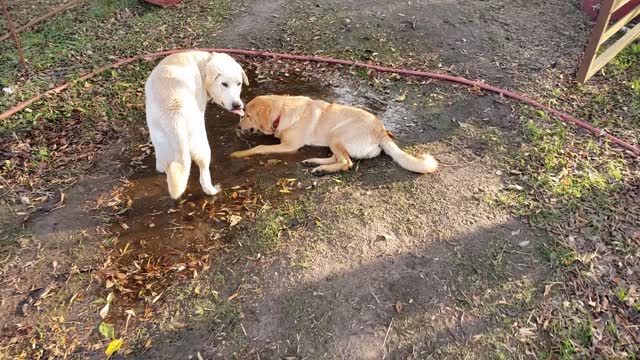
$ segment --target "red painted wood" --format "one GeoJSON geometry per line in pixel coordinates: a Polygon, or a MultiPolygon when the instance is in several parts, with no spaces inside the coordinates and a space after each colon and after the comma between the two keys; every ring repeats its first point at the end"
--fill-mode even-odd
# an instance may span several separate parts
{"type": "Polygon", "coordinates": [[[144,0],[145,2],[159,6],[164,7],[171,6],[175,6],[181,2],[183,0],[144,0]]]}

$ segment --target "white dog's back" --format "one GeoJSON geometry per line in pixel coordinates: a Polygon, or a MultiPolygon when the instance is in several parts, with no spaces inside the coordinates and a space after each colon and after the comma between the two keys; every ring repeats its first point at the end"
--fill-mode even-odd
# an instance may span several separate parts
{"type": "Polygon", "coordinates": [[[186,189],[192,160],[200,167],[200,182],[206,194],[213,195],[219,190],[211,184],[209,171],[210,157],[210,149],[206,135],[204,115],[209,95],[206,87],[207,63],[213,59],[224,62],[220,68],[243,69],[230,57],[226,56],[221,58],[206,52],[194,51],[171,55],[162,60],[151,73],[145,85],[146,118],[151,138],[156,154],[156,170],[166,173],[170,196],[175,199],[181,196],[186,189]],[[230,58],[235,67],[225,64],[230,58]]]}

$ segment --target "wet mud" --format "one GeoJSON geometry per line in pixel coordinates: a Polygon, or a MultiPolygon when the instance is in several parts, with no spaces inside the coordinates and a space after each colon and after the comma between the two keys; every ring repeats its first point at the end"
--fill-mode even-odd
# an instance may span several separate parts
{"type": "MultiPolygon", "coordinates": [[[[206,113],[207,134],[212,151],[211,171],[213,183],[222,185],[222,192],[215,196],[206,196],[199,185],[197,165],[192,165],[188,188],[181,200],[176,201],[169,198],[165,174],[155,172],[155,158],[152,151],[143,161],[139,171],[130,176],[121,194],[117,195],[123,206],[109,230],[113,235],[106,247],[108,255],[97,275],[107,292],[117,293],[107,320],[113,323],[125,322],[125,311],[132,310],[143,317],[155,303],[162,299],[164,289],[182,279],[191,278],[211,266],[212,256],[232,243],[236,226],[242,222],[252,221],[258,209],[282,196],[281,189],[287,192],[287,199],[292,199],[304,189],[301,181],[310,182],[314,177],[299,163],[306,158],[328,156],[329,149],[306,147],[293,154],[254,157],[246,159],[230,159],[229,153],[262,144],[274,144],[280,141],[271,136],[257,135],[239,135],[235,129],[240,118],[211,104],[206,113]],[[302,174],[306,180],[297,179],[302,174]]],[[[245,102],[260,94],[298,94],[321,98],[333,98],[335,93],[318,82],[287,80],[260,82],[254,78],[251,86],[242,91],[245,102]]]]}

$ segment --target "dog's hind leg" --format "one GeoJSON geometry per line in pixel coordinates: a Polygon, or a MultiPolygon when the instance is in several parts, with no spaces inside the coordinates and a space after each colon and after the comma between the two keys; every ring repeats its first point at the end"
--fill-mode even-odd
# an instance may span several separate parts
{"type": "Polygon", "coordinates": [[[197,156],[193,158],[194,162],[196,163],[199,168],[199,180],[202,188],[204,192],[208,195],[216,195],[221,190],[219,185],[214,186],[211,181],[211,177],[209,168],[210,164],[210,155],[207,156],[202,154],[198,154],[197,156]]]}
{"type": "Polygon", "coordinates": [[[156,171],[160,173],[165,173],[167,167],[171,160],[171,151],[170,144],[166,141],[164,139],[160,139],[156,137],[156,139],[152,138],[152,142],[154,146],[156,162],[156,171]]]}
{"type": "Polygon", "coordinates": [[[191,156],[190,156],[188,139],[186,129],[180,127],[176,127],[176,137],[167,139],[172,142],[170,149],[171,153],[171,158],[166,168],[166,172],[169,192],[171,197],[174,199],[178,199],[186,190],[191,166],[191,156]]]}
{"type": "Polygon", "coordinates": [[[333,153],[334,154],[332,158],[336,158],[334,163],[319,166],[313,169],[311,173],[316,176],[320,176],[341,171],[345,171],[349,169],[354,165],[348,153],[343,145],[339,141],[334,143],[330,144],[330,148],[333,153]]]}
{"type": "Polygon", "coordinates": [[[336,163],[336,159],[335,155],[327,158],[313,158],[307,159],[302,161],[301,164],[306,167],[316,167],[322,165],[328,165],[336,163]]]}
{"type": "Polygon", "coordinates": [[[192,158],[193,160],[199,168],[199,181],[204,192],[208,195],[215,195],[221,191],[219,184],[215,186],[212,184],[210,170],[211,151],[206,136],[206,132],[203,131],[198,137],[194,146],[191,152],[192,158]]]}
{"type": "Polygon", "coordinates": [[[169,192],[172,199],[177,199],[186,191],[190,170],[191,161],[189,158],[184,161],[174,161],[170,162],[166,169],[167,180],[169,192]]]}
{"type": "Polygon", "coordinates": [[[156,125],[157,120],[153,118],[154,115],[147,113],[147,122],[151,142],[154,148],[156,163],[156,170],[160,173],[164,173],[168,165],[171,160],[172,152],[170,145],[163,133],[163,131],[160,127],[156,125]]]}

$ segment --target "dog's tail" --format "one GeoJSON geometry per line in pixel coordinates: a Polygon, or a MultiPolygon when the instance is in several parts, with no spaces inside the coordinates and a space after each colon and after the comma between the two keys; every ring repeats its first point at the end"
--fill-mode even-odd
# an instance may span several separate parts
{"type": "Polygon", "coordinates": [[[167,166],[166,171],[169,193],[172,199],[178,199],[186,190],[190,172],[191,163],[191,159],[188,147],[188,144],[179,141],[175,144],[173,160],[167,166]]]}
{"type": "Polygon", "coordinates": [[[408,154],[398,147],[388,134],[384,136],[384,137],[380,145],[386,154],[393,158],[394,161],[407,170],[418,173],[432,173],[436,171],[438,167],[438,164],[434,157],[428,154],[422,154],[416,157],[408,154]]]}

